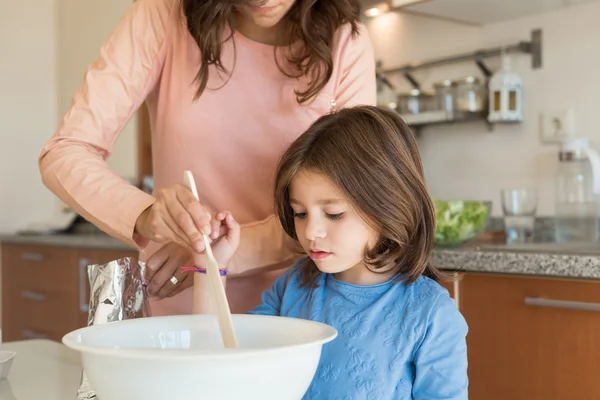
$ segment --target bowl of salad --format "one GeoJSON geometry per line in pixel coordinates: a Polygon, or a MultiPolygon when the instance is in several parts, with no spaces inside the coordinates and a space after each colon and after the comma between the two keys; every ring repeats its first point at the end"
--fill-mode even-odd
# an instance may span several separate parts
{"type": "Polygon", "coordinates": [[[474,238],[485,228],[491,212],[491,201],[455,200],[446,201],[434,199],[436,214],[436,222],[435,245],[441,247],[454,247],[462,244],[474,238]]]}

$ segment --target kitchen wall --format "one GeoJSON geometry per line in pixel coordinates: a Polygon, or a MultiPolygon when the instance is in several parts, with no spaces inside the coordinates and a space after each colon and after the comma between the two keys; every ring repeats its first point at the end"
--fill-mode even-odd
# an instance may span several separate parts
{"type": "MultiPolygon", "coordinates": [[[[498,126],[490,133],[483,122],[431,127],[422,130],[419,140],[429,185],[433,195],[443,198],[493,199],[493,215],[501,215],[499,192],[504,187],[536,186],[540,191],[539,211],[540,215],[554,215],[553,186],[554,171],[557,166],[557,144],[541,144],[538,124],[541,112],[554,109],[573,108],[575,115],[576,135],[592,137],[600,149],[600,129],[598,122],[598,93],[600,89],[596,74],[600,69],[600,53],[597,49],[600,33],[597,17],[600,13],[600,1],[563,9],[559,11],[481,27],[465,25],[410,14],[388,13],[367,21],[377,57],[387,65],[395,65],[512,43],[529,39],[531,29],[543,28],[543,69],[533,71],[529,55],[516,55],[513,59],[514,68],[523,77],[525,84],[525,122],[516,126],[498,126]]],[[[415,72],[415,75],[426,87],[436,80],[480,73],[473,63],[415,72]]],[[[404,89],[410,88],[400,76],[394,79],[404,89]]],[[[499,59],[492,59],[489,65],[495,68],[499,67],[499,59]]]]}
{"type": "MultiPolygon", "coordinates": [[[[0,165],[0,232],[7,232],[46,220],[59,211],[60,203],[43,185],[39,176],[37,158],[44,144],[53,133],[69,104],[72,94],[82,81],[85,67],[96,58],[101,44],[115,26],[130,3],[122,0],[32,0],[27,2],[19,1],[0,1],[0,53],[2,57],[0,64],[0,165]]],[[[125,128],[115,147],[114,153],[108,163],[124,177],[137,176],[135,120],[125,128]]]]}
{"type": "Polygon", "coordinates": [[[58,89],[56,60],[57,42],[57,24],[54,3],[49,0],[33,0],[31,1],[4,1],[0,2],[0,72],[0,231],[10,230],[20,225],[38,221],[50,215],[56,209],[53,197],[43,186],[38,176],[37,157],[47,138],[51,134],[57,123],[58,89]]]}
{"type": "MultiPolygon", "coordinates": [[[[575,113],[577,134],[589,136],[600,143],[600,129],[596,124],[598,82],[595,74],[600,68],[600,54],[597,50],[600,28],[595,16],[600,15],[600,2],[593,2],[542,15],[481,27],[462,25],[409,14],[391,13],[369,20],[368,25],[378,58],[388,65],[448,55],[481,47],[500,45],[528,39],[532,28],[542,28],[544,37],[543,70],[531,70],[529,55],[518,55],[514,64],[526,83],[526,122],[517,126],[498,126],[494,132],[488,132],[485,125],[479,122],[426,128],[419,137],[429,185],[434,195],[444,198],[453,197],[494,200],[494,215],[500,215],[499,192],[502,187],[536,185],[540,191],[540,214],[553,215],[553,172],[557,164],[557,146],[539,143],[538,115],[545,110],[572,107],[575,113]]],[[[33,0],[29,2],[0,2],[0,52],[5,56],[0,64],[0,225],[0,232],[7,232],[46,219],[58,211],[59,203],[40,181],[36,163],[39,151],[55,129],[68,106],[73,93],[82,81],[85,67],[97,57],[99,48],[129,6],[129,0],[33,0]]],[[[124,177],[134,177],[137,173],[135,119],[123,130],[108,163],[124,177]]],[[[417,72],[417,76],[425,85],[439,79],[480,73],[471,63],[417,72]]],[[[394,80],[409,88],[401,78],[394,80]]],[[[489,63],[497,68],[498,59],[489,63]]]]}
{"type": "MultiPolygon", "coordinates": [[[[98,57],[100,47],[111,33],[134,0],[58,0],[58,69],[60,86],[58,108],[61,117],[70,105],[72,95],[82,83],[85,71],[88,65],[98,57]]],[[[137,120],[135,116],[124,128],[118,138],[111,156],[108,160],[109,165],[123,177],[136,179],[137,175],[137,134],[136,130],[137,120]]]]}

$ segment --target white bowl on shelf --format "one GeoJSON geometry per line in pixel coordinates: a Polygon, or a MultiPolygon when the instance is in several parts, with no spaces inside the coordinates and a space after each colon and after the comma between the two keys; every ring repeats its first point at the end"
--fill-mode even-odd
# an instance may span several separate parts
{"type": "Polygon", "coordinates": [[[0,350],[0,380],[7,378],[9,374],[13,361],[14,357],[16,356],[16,352],[12,351],[4,350],[0,350]]]}
{"type": "Polygon", "coordinates": [[[232,315],[233,322],[239,345],[239,349],[227,349],[222,345],[216,317],[212,315],[187,315],[177,316],[141,318],[86,327],[63,336],[63,344],[81,353],[84,369],[90,384],[100,399],[128,399],[163,400],[169,398],[180,400],[214,399],[225,400],[299,400],[306,392],[315,374],[320,358],[323,345],[335,339],[338,333],[333,327],[312,321],[291,318],[251,315],[232,315]]]}

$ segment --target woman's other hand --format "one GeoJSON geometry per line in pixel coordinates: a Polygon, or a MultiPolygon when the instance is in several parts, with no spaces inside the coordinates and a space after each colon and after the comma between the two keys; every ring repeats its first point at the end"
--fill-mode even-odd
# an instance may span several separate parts
{"type": "MultiPolygon", "coordinates": [[[[168,243],[155,252],[146,262],[146,277],[149,281],[147,291],[150,296],[156,299],[161,299],[174,296],[193,285],[193,272],[183,271],[182,266],[190,266],[205,267],[205,255],[196,255],[190,250],[176,243],[168,243]]],[[[213,219],[213,227],[224,234],[210,245],[220,268],[225,268],[233,256],[239,245],[241,227],[229,212],[218,212],[213,219]]]]}
{"type": "Polygon", "coordinates": [[[146,278],[149,282],[147,288],[148,295],[155,299],[162,299],[167,297],[171,297],[177,294],[193,285],[193,277],[192,272],[187,272],[182,270],[181,266],[190,266],[194,264],[194,260],[193,253],[188,249],[176,243],[169,243],[163,246],[148,258],[146,262],[146,278]]]}

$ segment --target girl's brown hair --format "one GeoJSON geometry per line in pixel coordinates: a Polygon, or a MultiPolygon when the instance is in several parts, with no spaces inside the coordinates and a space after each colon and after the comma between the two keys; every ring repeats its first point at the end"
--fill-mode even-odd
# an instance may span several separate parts
{"type": "MultiPolygon", "coordinates": [[[[400,273],[407,283],[412,283],[422,275],[438,280],[445,275],[431,265],[430,256],[434,243],[436,222],[434,205],[425,183],[422,164],[416,141],[409,128],[397,114],[391,111],[371,106],[358,106],[321,117],[289,147],[280,161],[276,175],[275,188],[275,201],[277,214],[284,229],[289,236],[297,240],[294,222],[294,214],[289,201],[289,188],[295,176],[302,170],[309,170],[325,175],[342,191],[368,224],[380,233],[377,244],[365,252],[365,261],[370,270],[379,273],[400,273]]],[[[313,282],[319,271],[313,261],[307,261],[302,270],[304,285],[313,282]]]]}
{"type": "MultiPolygon", "coordinates": [[[[332,48],[336,31],[343,24],[350,22],[353,36],[357,34],[360,15],[360,0],[297,0],[284,18],[290,21],[284,42],[290,44],[298,40],[304,44],[297,53],[286,55],[287,65],[278,65],[283,74],[292,77],[309,76],[310,81],[305,91],[295,91],[299,102],[304,103],[316,95],[325,85],[332,76],[333,66],[332,48]]],[[[215,65],[220,71],[227,72],[221,63],[222,45],[228,38],[222,36],[228,27],[234,32],[233,18],[236,7],[249,4],[256,5],[264,4],[265,0],[181,0],[183,11],[187,21],[188,30],[200,48],[201,62],[196,78],[198,86],[196,99],[203,93],[207,85],[210,65],[215,65]]],[[[277,54],[273,55],[277,62],[277,54]]]]}

